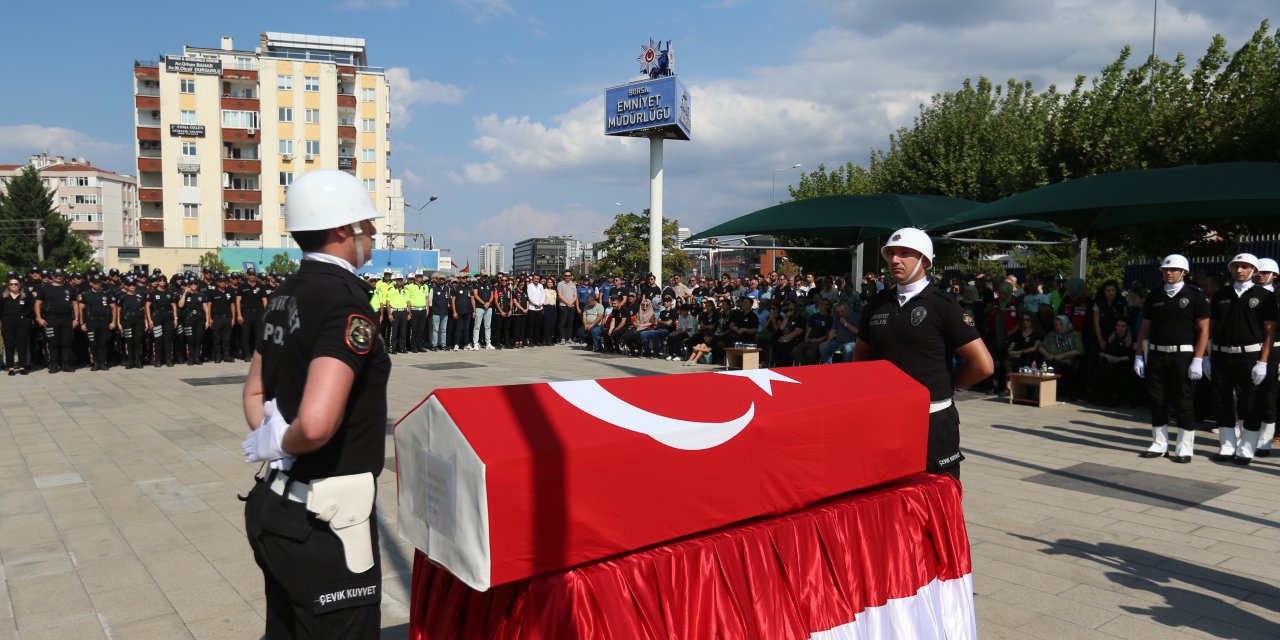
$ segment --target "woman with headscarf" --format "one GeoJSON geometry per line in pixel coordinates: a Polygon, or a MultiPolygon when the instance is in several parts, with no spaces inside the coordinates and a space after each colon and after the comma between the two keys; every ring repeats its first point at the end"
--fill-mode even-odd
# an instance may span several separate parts
{"type": "Polygon", "coordinates": [[[653,355],[649,352],[649,345],[643,339],[642,332],[649,331],[656,327],[657,317],[651,301],[647,298],[642,298],[639,303],[639,307],[631,327],[625,335],[624,340],[633,357],[648,356],[653,355]]]}
{"type": "Polygon", "coordinates": [[[1055,372],[1063,377],[1064,397],[1069,400],[1075,400],[1082,390],[1080,383],[1079,369],[1080,359],[1084,352],[1084,347],[1081,332],[1074,331],[1069,318],[1063,314],[1053,319],[1053,332],[1042,339],[1038,350],[1044,359],[1041,365],[1042,370],[1045,366],[1051,366],[1055,372]]]}

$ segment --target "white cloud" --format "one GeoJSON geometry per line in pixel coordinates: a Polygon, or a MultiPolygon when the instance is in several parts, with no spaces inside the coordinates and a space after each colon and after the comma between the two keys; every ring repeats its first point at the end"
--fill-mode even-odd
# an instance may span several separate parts
{"type": "Polygon", "coordinates": [[[410,70],[404,67],[387,68],[386,74],[390,88],[390,108],[393,122],[398,126],[403,126],[411,120],[411,108],[416,105],[443,104],[460,104],[471,89],[427,79],[412,79],[410,70]]]}
{"type": "Polygon", "coordinates": [[[381,8],[388,9],[397,9],[408,5],[408,0],[345,0],[336,6],[337,10],[350,11],[362,11],[381,8]]]}
{"type": "Polygon", "coordinates": [[[61,127],[49,127],[32,124],[0,126],[0,163],[24,164],[30,155],[47,152],[51,155],[69,157],[84,157],[97,166],[121,173],[134,174],[135,166],[131,145],[98,140],[78,131],[61,127]]]}
{"type": "Polygon", "coordinates": [[[399,171],[399,176],[403,181],[406,186],[421,188],[427,185],[427,180],[422,176],[411,170],[406,168],[399,171]]]}
{"type": "Polygon", "coordinates": [[[455,0],[456,3],[473,16],[477,22],[482,22],[490,19],[508,15],[515,15],[515,11],[506,0],[455,0]]]}
{"type": "Polygon", "coordinates": [[[521,202],[503,209],[496,215],[479,220],[474,226],[476,238],[522,238],[552,235],[570,235],[588,242],[603,236],[601,232],[611,223],[611,217],[601,212],[583,208],[570,208],[563,211],[540,210],[527,202],[521,202]]]}
{"type": "Polygon", "coordinates": [[[465,180],[475,184],[488,184],[498,182],[503,176],[504,172],[494,162],[485,162],[483,163],[468,163],[464,165],[465,180]]]}

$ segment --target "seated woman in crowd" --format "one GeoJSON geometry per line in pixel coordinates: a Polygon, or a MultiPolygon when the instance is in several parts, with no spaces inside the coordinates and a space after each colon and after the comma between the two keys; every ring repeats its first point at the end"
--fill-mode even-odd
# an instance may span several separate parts
{"type": "Polygon", "coordinates": [[[1043,359],[1042,368],[1047,365],[1052,367],[1056,373],[1062,376],[1064,398],[1074,400],[1084,392],[1080,367],[1080,360],[1084,353],[1083,339],[1079,332],[1074,331],[1069,319],[1063,315],[1055,317],[1053,324],[1054,332],[1042,339],[1038,350],[1043,359]]]}
{"type": "Polygon", "coordinates": [[[642,298],[639,303],[639,311],[637,312],[630,330],[626,333],[625,342],[633,357],[638,357],[646,354],[648,345],[644,343],[643,336],[645,332],[655,329],[657,325],[657,316],[653,308],[652,302],[647,298],[642,298]]]}
{"type": "Polygon", "coordinates": [[[1020,317],[1018,327],[1008,336],[1008,346],[1005,356],[1002,360],[1006,373],[1030,366],[1039,359],[1039,350],[1040,343],[1044,336],[1036,330],[1032,317],[1024,312],[1020,317]]]}
{"type": "Polygon", "coordinates": [[[1135,406],[1143,396],[1139,391],[1136,376],[1133,371],[1134,347],[1134,337],[1130,331],[1128,320],[1121,318],[1115,321],[1114,329],[1105,346],[1099,354],[1097,389],[1096,394],[1100,404],[1107,406],[1118,406],[1124,402],[1135,406]]]}

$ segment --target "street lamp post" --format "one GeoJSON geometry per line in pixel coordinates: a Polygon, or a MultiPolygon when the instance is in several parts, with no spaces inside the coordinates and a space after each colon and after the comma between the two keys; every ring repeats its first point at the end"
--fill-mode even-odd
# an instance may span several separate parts
{"type": "Polygon", "coordinates": [[[776,177],[778,173],[799,168],[803,165],[800,163],[796,163],[789,167],[773,171],[772,174],[772,180],[771,199],[770,206],[777,204],[776,195],[776,177]]]}
{"type": "MultiPolygon", "coordinates": [[[[428,201],[424,204],[420,206],[415,206],[406,202],[404,206],[414,209],[420,213],[428,206],[439,199],[438,196],[433,194],[434,195],[430,195],[428,201]]],[[[421,247],[424,249],[426,247],[421,247]]]]}

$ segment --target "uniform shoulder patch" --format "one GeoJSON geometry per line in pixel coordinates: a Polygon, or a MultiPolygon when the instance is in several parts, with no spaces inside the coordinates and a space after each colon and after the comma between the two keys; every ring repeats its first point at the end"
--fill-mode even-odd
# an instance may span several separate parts
{"type": "Polygon", "coordinates": [[[351,314],[348,318],[345,334],[346,345],[356,353],[362,355],[369,353],[373,346],[376,334],[376,329],[372,322],[364,316],[359,314],[351,314]]]}
{"type": "Polygon", "coordinates": [[[965,312],[963,315],[963,320],[964,324],[970,327],[974,327],[975,325],[974,317],[971,313],[965,312]]]}

